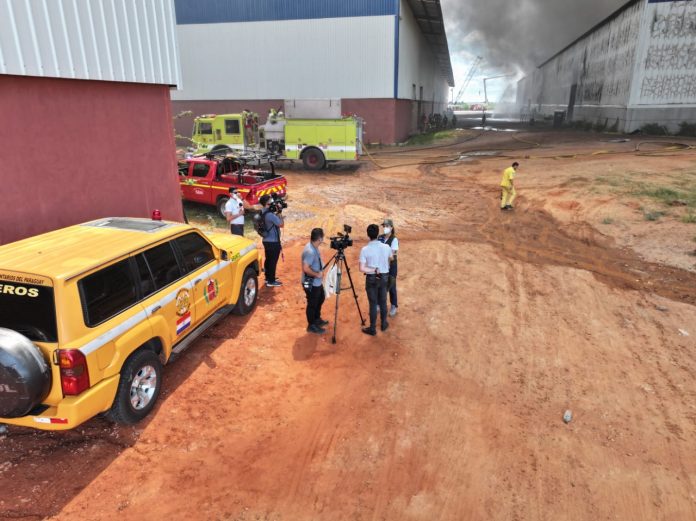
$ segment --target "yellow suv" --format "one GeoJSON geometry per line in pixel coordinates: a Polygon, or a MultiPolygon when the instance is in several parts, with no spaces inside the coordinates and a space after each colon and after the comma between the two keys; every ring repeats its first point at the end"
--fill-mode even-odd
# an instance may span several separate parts
{"type": "Polygon", "coordinates": [[[252,240],[225,234],[204,234],[189,225],[155,220],[127,218],[108,218],[62,229],[0,247],[0,423],[54,430],[71,429],[103,411],[114,421],[131,425],[151,412],[160,393],[163,365],[185,350],[202,332],[230,312],[245,315],[255,307],[258,289],[259,253],[252,240]]]}

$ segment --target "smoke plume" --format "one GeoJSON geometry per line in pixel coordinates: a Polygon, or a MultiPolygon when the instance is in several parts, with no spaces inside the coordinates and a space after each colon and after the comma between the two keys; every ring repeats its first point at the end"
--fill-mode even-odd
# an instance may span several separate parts
{"type": "Polygon", "coordinates": [[[461,61],[470,62],[478,55],[484,58],[483,66],[489,71],[527,72],[553,55],[623,5],[628,0],[441,0],[448,36],[450,52],[461,61]]]}

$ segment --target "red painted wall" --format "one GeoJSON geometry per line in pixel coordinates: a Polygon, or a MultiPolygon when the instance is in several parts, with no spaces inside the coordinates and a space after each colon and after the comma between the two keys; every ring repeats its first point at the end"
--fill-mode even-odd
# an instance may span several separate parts
{"type": "MultiPolygon", "coordinates": [[[[342,99],[342,112],[355,114],[365,119],[365,139],[367,143],[379,143],[390,144],[403,141],[416,131],[411,128],[411,100],[380,99],[342,99]]],[[[259,113],[261,123],[265,123],[269,108],[278,108],[283,106],[283,100],[260,100],[250,101],[231,100],[227,101],[172,101],[174,115],[186,111],[193,111],[193,116],[179,118],[175,122],[176,134],[190,138],[192,130],[194,115],[211,114],[238,113],[245,109],[259,113]]],[[[190,144],[185,140],[177,140],[177,144],[184,146],[190,144]]]]}
{"type": "Polygon", "coordinates": [[[0,211],[0,244],[77,223],[109,216],[149,217],[154,208],[160,209],[164,219],[181,221],[183,217],[178,183],[169,91],[168,86],[0,75],[0,173],[3,183],[0,211]]]}

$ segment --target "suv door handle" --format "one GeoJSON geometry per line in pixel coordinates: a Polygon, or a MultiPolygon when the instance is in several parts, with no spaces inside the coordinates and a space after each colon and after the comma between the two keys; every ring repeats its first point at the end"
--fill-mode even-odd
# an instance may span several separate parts
{"type": "Polygon", "coordinates": [[[156,305],[158,306],[153,307],[151,311],[151,315],[152,314],[156,312],[161,309],[161,305],[156,305]]]}
{"type": "Polygon", "coordinates": [[[194,285],[196,285],[200,283],[202,279],[197,279],[194,281],[194,285]]]}

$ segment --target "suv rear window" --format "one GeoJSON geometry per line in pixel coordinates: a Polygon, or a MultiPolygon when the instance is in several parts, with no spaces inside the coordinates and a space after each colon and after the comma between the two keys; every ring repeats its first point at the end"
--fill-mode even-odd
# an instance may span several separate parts
{"type": "Polygon", "coordinates": [[[10,282],[0,280],[0,326],[19,332],[33,341],[52,342],[58,342],[53,287],[10,282]]]}
{"type": "Polygon", "coordinates": [[[85,322],[89,327],[93,327],[116,315],[135,304],[138,299],[134,278],[129,258],[107,267],[80,280],[78,284],[80,290],[85,318],[85,322]]]}

